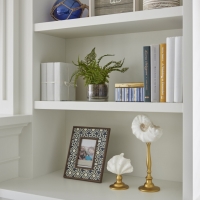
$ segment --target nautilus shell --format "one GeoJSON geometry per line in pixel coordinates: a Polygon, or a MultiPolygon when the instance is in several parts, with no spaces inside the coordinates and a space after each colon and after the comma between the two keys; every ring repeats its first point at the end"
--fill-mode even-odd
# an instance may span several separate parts
{"type": "Polygon", "coordinates": [[[132,123],[132,131],[135,136],[143,142],[147,143],[148,142],[153,142],[159,139],[162,135],[162,130],[159,126],[155,126],[147,116],[143,115],[139,115],[135,117],[132,123]]]}
{"type": "Polygon", "coordinates": [[[107,170],[115,174],[120,175],[127,173],[129,173],[133,172],[133,165],[132,167],[130,159],[128,159],[124,158],[124,153],[120,153],[122,154],[114,156],[108,161],[107,166],[107,170]]]}

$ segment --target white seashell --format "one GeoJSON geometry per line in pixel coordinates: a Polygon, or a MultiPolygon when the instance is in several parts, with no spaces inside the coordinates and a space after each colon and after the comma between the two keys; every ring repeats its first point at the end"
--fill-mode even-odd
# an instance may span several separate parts
{"type": "Polygon", "coordinates": [[[139,115],[135,117],[132,123],[132,131],[135,136],[143,142],[147,143],[148,142],[153,142],[159,139],[162,135],[162,130],[159,126],[155,126],[150,120],[149,118],[143,115],[139,115]]]}
{"type": "Polygon", "coordinates": [[[130,159],[128,159],[124,158],[124,153],[120,153],[122,154],[114,156],[108,161],[107,166],[107,170],[115,174],[120,175],[127,173],[129,173],[133,172],[133,165],[132,167],[130,159]]]}

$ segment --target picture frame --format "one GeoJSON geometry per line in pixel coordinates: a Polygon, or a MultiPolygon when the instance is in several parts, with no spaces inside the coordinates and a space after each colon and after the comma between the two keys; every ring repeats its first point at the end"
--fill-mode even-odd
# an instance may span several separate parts
{"type": "Polygon", "coordinates": [[[110,133],[110,128],[85,127],[79,126],[73,126],[69,149],[66,163],[63,177],[65,178],[92,182],[101,183],[102,181],[106,156],[108,145],[110,133]]]}

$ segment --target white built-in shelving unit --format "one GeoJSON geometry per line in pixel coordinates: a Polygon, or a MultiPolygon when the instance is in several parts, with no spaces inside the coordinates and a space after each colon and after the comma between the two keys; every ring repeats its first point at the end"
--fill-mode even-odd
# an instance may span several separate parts
{"type": "MultiPolygon", "coordinates": [[[[32,112],[31,124],[19,138],[19,158],[22,154],[22,159],[19,159],[19,178],[5,181],[0,184],[0,198],[15,200],[52,200],[107,199],[112,200],[116,199],[163,200],[197,200],[200,195],[198,188],[200,184],[198,178],[199,174],[197,156],[192,149],[194,144],[197,151],[199,148],[198,143],[199,139],[196,118],[198,109],[193,108],[194,97],[192,92],[194,85],[200,85],[196,66],[194,61],[193,41],[200,31],[198,28],[194,28],[192,24],[198,24],[199,15],[200,3],[196,0],[191,1],[183,0],[183,5],[178,7],[143,11],[62,21],[52,21],[49,12],[55,0],[21,0],[19,5],[20,19],[21,61],[23,82],[21,84],[22,101],[25,105],[23,113],[32,112]],[[109,84],[109,102],[87,102],[84,82],[79,79],[77,90],[77,101],[63,102],[54,102],[40,101],[40,62],[69,62],[76,61],[78,57],[83,58],[95,47],[98,56],[109,53],[115,54],[114,59],[119,60],[125,58],[124,66],[129,68],[128,74],[111,73],[109,84]],[[132,81],[139,82],[143,81],[142,54],[142,47],[146,45],[164,43],[167,37],[183,35],[183,87],[184,97],[183,103],[172,103],[114,102],[114,82],[128,82],[132,81]],[[131,187],[126,191],[111,191],[108,186],[115,181],[115,176],[105,171],[102,184],[65,179],[63,177],[64,170],[71,134],[72,126],[111,127],[111,132],[106,161],[116,154],[125,153],[125,157],[130,158],[135,171],[122,179],[131,187]],[[161,187],[161,191],[157,193],[141,193],[137,188],[145,182],[146,170],[146,158],[145,145],[134,137],[131,130],[131,124],[134,117],[139,114],[144,114],[149,116],[155,124],[162,127],[164,133],[160,140],[152,144],[152,171],[153,181],[156,185],[161,187]]],[[[194,99],[197,106],[199,97],[194,99]]]]}

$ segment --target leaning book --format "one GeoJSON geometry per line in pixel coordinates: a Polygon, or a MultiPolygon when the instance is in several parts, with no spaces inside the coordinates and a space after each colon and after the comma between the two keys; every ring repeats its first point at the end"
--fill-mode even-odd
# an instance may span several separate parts
{"type": "Polygon", "coordinates": [[[151,65],[150,50],[150,46],[144,46],[143,49],[143,63],[144,79],[144,90],[145,98],[145,102],[151,102],[151,65]]]}

